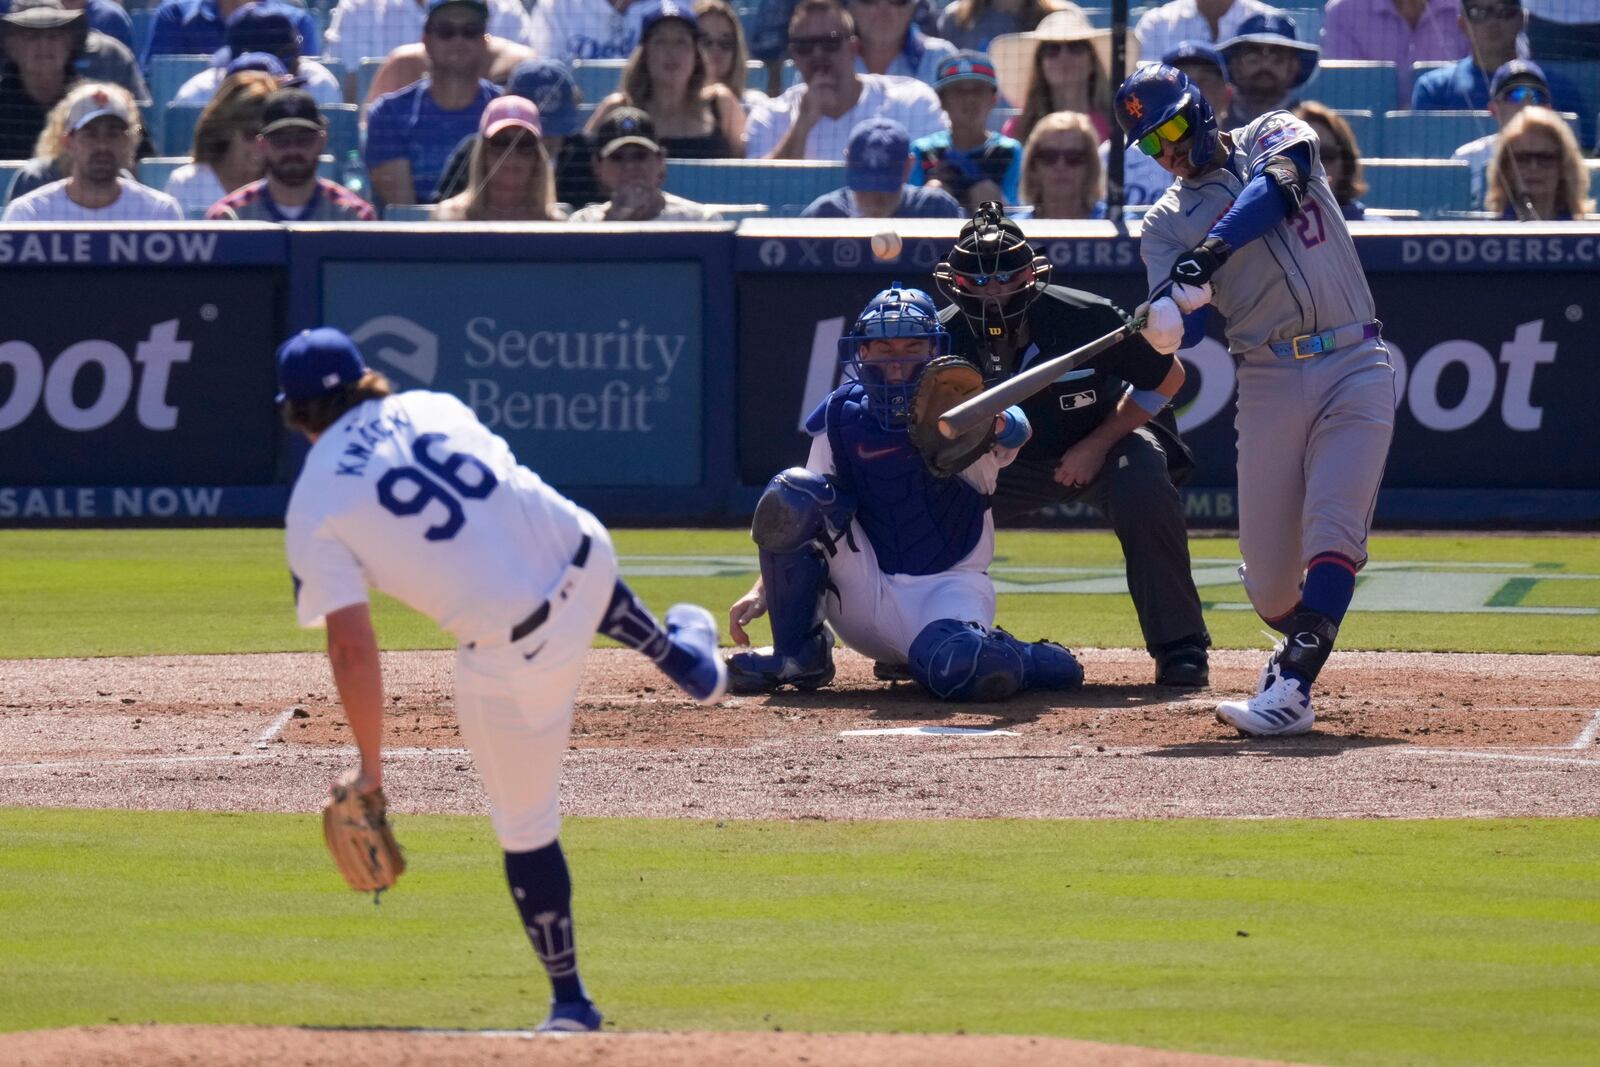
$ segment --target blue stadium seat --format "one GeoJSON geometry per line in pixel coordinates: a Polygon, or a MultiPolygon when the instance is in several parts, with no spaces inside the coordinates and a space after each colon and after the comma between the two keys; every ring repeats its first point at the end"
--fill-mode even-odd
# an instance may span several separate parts
{"type": "Polygon", "coordinates": [[[423,222],[432,221],[433,205],[423,205],[409,204],[407,205],[388,205],[383,209],[382,220],[389,222],[423,222]]]}
{"type": "Polygon", "coordinates": [[[152,140],[162,156],[174,156],[189,153],[192,147],[195,129],[204,104],[180,104],[172,103],[156,110],[160,117],[159,136],[152,134],[152,140]]]}
{"type": "Polygon", "coordinates": [[[211,66],[211,55],[158,55],[151,58],[147,79],[154,105],[158,111],[174,99],[179,88],[194,75],[211,66]]]}
{"type": "Polygon", "coordinates": [[[174,171],[192,161],[189,155],[176,156],[148,157],[139,160],[137,168],[138,181],[142,184],[158,190],[164,190],[171,175],[174,171]]]}
{"type": "Polygon", "coordinates": [[[597,103],[620,88],[622,73],[626,61],[618,59],[602,59],[598,60],[577,60],[571,65],[574,79],[585,101],[597,103]]]}
{"type": "Polygon", "coordinates": [[[1498,125],[1489,111],[1423,111],[1397,110],[1384,113],[1381,154],[1397,157],[1448,159],[1458,146],[1498,130],[1498,125]]]}
{"type": "Polygon", "coordinates": [[[1334,109],[1336,113],[1349,124],[1357,142],[1358,150],[1363,157],[1370,155],[1382,155],[1379,127],[1371,111],[1366,109],[1334,109]]]}
{"type": "Polygon", "coordinates": [[[0,207],[9,201],[11,187],[15,180],[17,175],[27,164],[27,160],[9,160],[0,162],[0,207]]]}
{"type": "Polygon", "coordinates": [[[387,57],[363,57],[360,62],[357,73],[356,100],[357,105],[364,106],[371,86],[377,72],[385,61],[387,57]]]}
{"type": "Polygon", "coordinates": [[[1320,45],[1320,37],[1324,22],[1324,12],[1320,6],[1313,7],[1302,3],[1289,7],[1284,7],[1284,12],[1295,21],[1297,40],[1320,45]]]}
{"type": "Polygon", "coordinates": [[[156,8],[142,8],[134,9],[130,8],[127,12],[130,18],[132,29],[133,52],[136,57],[142,56],[150,38],[156,12],[156,8]]]}
{"type": "MultiPolygon", "coordinates": [[[[1600,202],[1600,160],[1586,160],[1585,164],[1589,177],[1588,196],[1600,202]]],[[[4,185],[4,178],[0,178],[0,185],[4,185]]]]}
{"type": "Polygon", "coordinates": [[[1554,87],[1559,89],[1564,83],[1576,91],[1576,99],[1559,91],[1554,106],[1578,113],[1582,120],[1579,136],[1581,145],[1592,145],[1596,139],[1596,130],[1592,123],[1600,109],[1600,61],[1540,60],[1540,64],[1554,87]]]}
{"type": "Polygon", "coordinates": [[[1370,109],[1376,114],[1397,109],[1396,69],[1394,63],[1350,60],[1325,60],[1320,63],[1317,71],[1300,93],[1303,98],[1320,102],[1333,109],[1370,109]]]}
{"type": "Polygon", "coordinates": [[[774,215],[794,216],[818,196],[845,185],[845,167],[841,161],[705,160],[676,160],[668,158],[665,190],[692,200],[711,203],[765,203],[774,215]]]}
{"type": "Polygon", "coordinates": [[[328,56],[312,57],[333,75],[342,87],[346,73],[342,60],[336,57],[328,56]]]}
{"type": "Polygon", "coordinates": [[[1366,203],[1374,207],[1419,210],[1427,218],[1441,211],[1462,211],[1471,209],[1470,168],[1465,161],[1422,159],[1390,159],[1376,158],[1363,160],[1363,173],[1369,185],[1366,203]]]}
{"type": "Polygon", "coordinates": [[[352,104],[319,105],[319,111],[328,123],[328,151],[337,159],[345,159],[349,152],[360,149],[359,106],[352,104]]]}

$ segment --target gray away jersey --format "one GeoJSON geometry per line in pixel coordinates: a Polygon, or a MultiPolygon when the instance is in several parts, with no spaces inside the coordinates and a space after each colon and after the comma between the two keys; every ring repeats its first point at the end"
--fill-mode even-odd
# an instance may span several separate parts
{"type": "Polygon", "coordinates": [[[1211,227],[1230,209],[1248,181],[1274,156],[1299,143],[1309,143],[1312,167],[1302,210],[1278,223],[1263,236],[1234,251],[1212,279],[1215,306],[1226,320],[1231,354],[1271,360],[1263,345],[1373,319],[1374,307],[1367,281],[1322,165],[1315,130],[1286,111],[1274,111],[1231,133],[1234,147],[1222,167],[1194,181],[1178,179],[1144,218],[1140,247],[1152,295],[1165,285],[1174,261],[1204,240],[1211,227]]]}

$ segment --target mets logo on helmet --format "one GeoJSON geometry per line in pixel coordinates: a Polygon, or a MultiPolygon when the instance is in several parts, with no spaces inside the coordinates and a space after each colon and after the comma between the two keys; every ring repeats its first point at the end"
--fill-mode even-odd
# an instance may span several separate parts
{"type": "Polygon", "coordinates": [[[1135,119],[1142,118],[1144,111],[1144,107],[1141,100],[1134,94],[1130,94],[1125,101],[1125,109],[1130,116],[1135,119]]]}

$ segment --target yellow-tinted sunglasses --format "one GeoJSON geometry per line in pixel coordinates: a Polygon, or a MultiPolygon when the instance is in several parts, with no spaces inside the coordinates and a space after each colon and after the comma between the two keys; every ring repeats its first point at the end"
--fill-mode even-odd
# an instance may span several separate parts
{"type": "Polygon", "coordinates": [[[1178,114],[1155,128],[1153,131],[1139,138],[1138,145],[1142,152],[1151,157],[1159,157],[1162,151],[1161,144],[1163,140],[1172,143],[1180,142],[1190,131],[1190,122],[1184,114],[1178,114]]]}

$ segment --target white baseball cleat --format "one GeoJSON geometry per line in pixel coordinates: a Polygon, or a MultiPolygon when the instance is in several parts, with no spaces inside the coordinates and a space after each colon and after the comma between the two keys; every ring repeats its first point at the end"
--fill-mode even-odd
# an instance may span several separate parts
{"type": "Polygon", "coordinates": [[[1299,735],[1312,729],[1314,718],[1309,696],[1298,682],[1274,671],[1269,684],[1259,693],[1245,701],[1226,701],[1218,706],[1216,717],[1219,722],[1232,726],[1244,734],[1261,737],[1299,735]]]}

